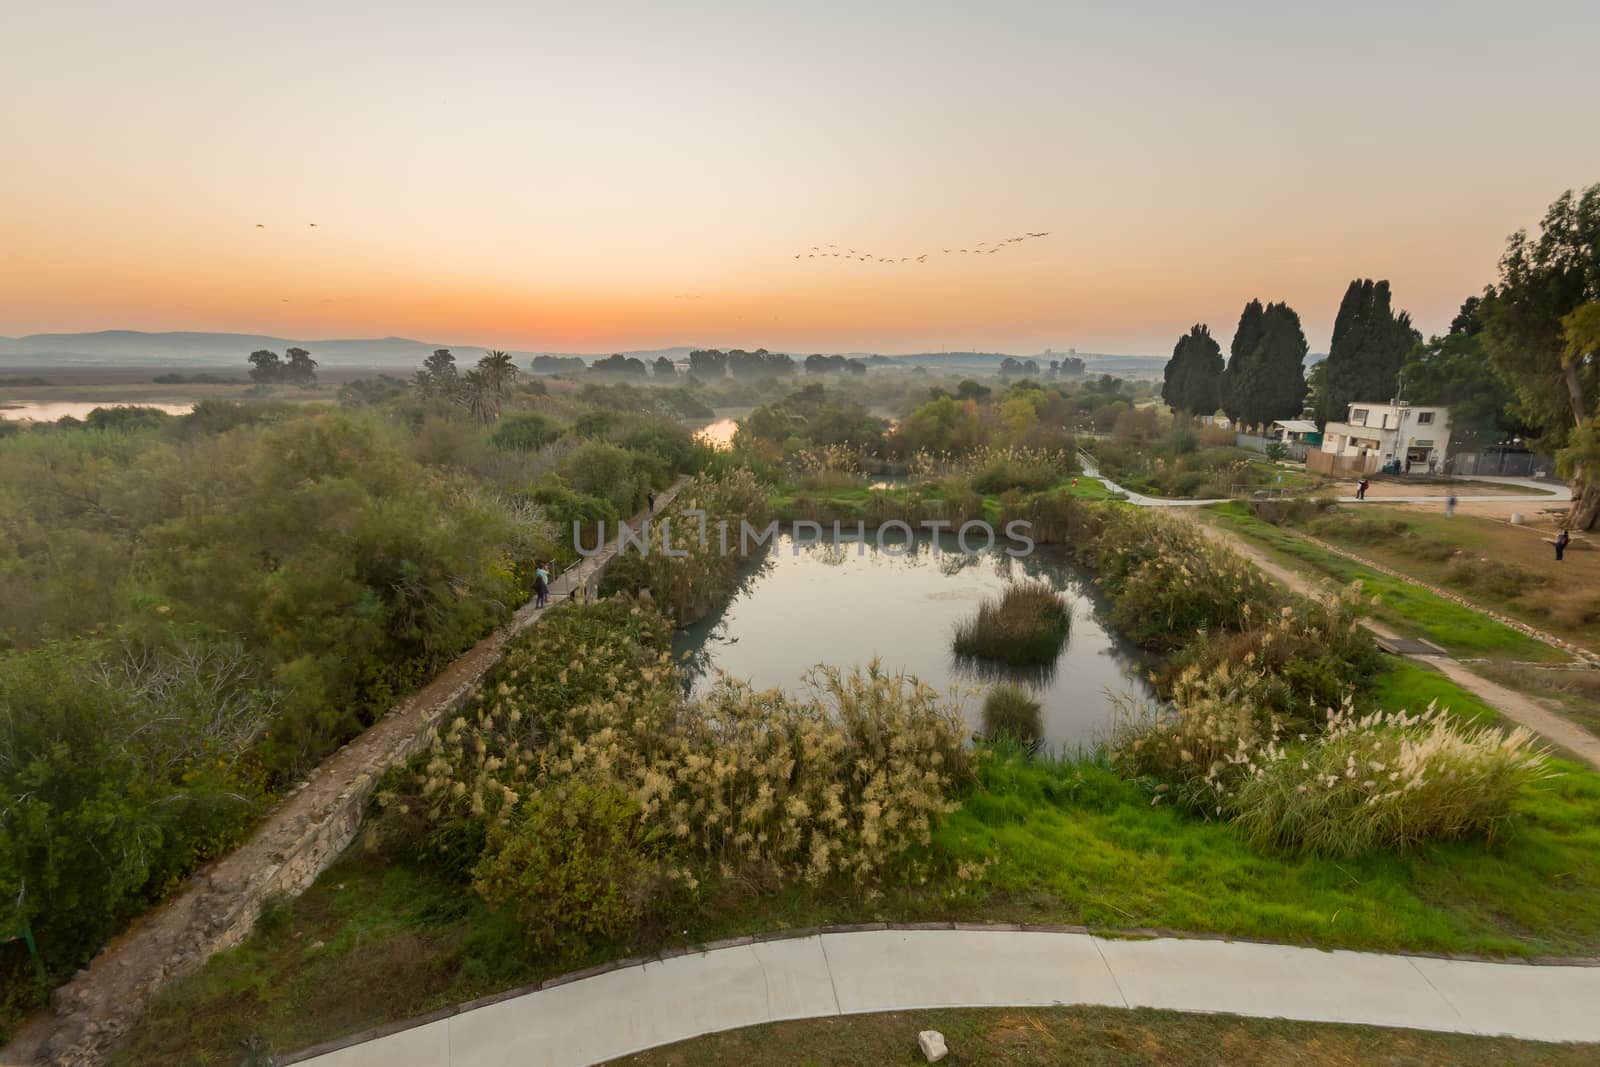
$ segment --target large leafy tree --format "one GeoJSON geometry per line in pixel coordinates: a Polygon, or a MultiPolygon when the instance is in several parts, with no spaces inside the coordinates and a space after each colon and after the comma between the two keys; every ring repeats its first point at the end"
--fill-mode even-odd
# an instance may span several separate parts
{"type": "Polygon", "coordinates": [[[1574,529],[1594,529],[1600,522],[1600,453],[1597,449],[1596,413],[1600,387],[1600,313],[1584,309],[1600,301],[1600,183],[1576,195],[1568,190],[1549,207],[1536,239],[1523,230],[1512,234],[1499,264],[1499,280],[1486,289],[1480,309],[1488,352],[1514,389],[1513,412],[1540,432],[1539,444],[1558,450],[1558,459],[1572,482],[1573,502],[1567,523],[1574,529]]]}
{"type": "Polygon", "coordinates": [[[1195,414],[1212,414],[1220,407],[1222,378],[1225,366],[1220,347],[1205,324],[1195,324],[1189,333],[1180,337],[1165,369],[1162,399],[1175,411],[1183,411],[1195,414]]]}
{"type": "Polygon", "coordinates": [[[1248,425],[1266,424],[1274,420],[1297,417],[1301,412],[1307,389],[1303,364],[1308,348],[1298,314],[1285,303],[1263,305],[1254,299],[1244,309],[1231,346],[1231,355],[1224,375],[1223,408],[1233,420],[1248,425]]]}
{"type": "Polygon", "coordinates": [[[281,381],[285,367],[281,357],[275,352],[268,350],[260,350],[253,352],[247,359],[251,365],[250,376],[255,382],[267,384],[281,381]]]}
{"type": "Polygon", "coordinates": [[[1387,400],[1397,395],[1400,371],[1407,354],[1423,339],[1412,325],[1408,312],[1394,312],[1388,280],[1356,279],[1349,284],[1335,320],[1323,388],[1319,391],[1317,413],[1321,421],[1342,419],[1352,402],[1387,400]]]}
{"type": "Polygon", "coordinates": [[[1507,412],[1507,399],[1513,390],[1485,348],[1481,320],[1477,317],[1478,297],[1469,297],[1452,323],[1448,333],[1415,346],[1406,357],[1401,374],[1402,394],[1413,403],[1449,406],[1452,440],[1476,449],[1527,430],[1507,412]]]}
{"type": "Polygon", "coordinates": [[[285,379],[290,382],[305,385],[315,384],[317,362],[304,348],[292,347],[286,350],[286,358],[285,379]]]}

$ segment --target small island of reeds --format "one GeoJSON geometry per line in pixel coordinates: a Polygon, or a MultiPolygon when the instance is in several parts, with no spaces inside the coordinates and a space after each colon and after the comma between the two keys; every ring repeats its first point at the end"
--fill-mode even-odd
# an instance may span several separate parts
{"type": "Polygon", "coordinates": [[[995,661],[1015,666],[1044,666],[1054,662],[1070,630],[1071,610],[1067,598],[1046,583],[1037,581],[1012,584],[997,598],[990,598],[981,603],[976,615],[957,624],[953,647],[958,656],[995,661]]]}

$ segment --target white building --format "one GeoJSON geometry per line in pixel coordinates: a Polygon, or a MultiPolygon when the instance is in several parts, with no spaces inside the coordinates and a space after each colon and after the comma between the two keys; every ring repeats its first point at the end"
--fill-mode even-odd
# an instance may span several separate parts
{"type": "Polygon", "coordinates": [[[1403,470],[1428,471],[1442,468],[1447,453],[1450,434],[1447,406],[1413,406],[1403,402],[1375,403],[1351,403],[1346,422],[1329,421],[1324,428],[1321,450],[1341,459],[1340,466],[1361,467],[1369,472],[1383,469],[1393,463],[1403,470]]]}

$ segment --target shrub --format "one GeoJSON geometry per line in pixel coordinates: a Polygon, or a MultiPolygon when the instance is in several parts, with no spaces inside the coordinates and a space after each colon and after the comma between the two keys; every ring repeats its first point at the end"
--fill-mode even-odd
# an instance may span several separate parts
{"type": "Polygon", "coordinates": [[[1156,651],[1172,651],[1194,639],[1196,633],[1246,629],[1252,615],[1276,609],[1282,598],[1257,568],[1179,519],[1157,517],[1129,524],[1125,519],[1105,531],[1100,540],[1119,542],[1101,546],[1100,554],[1114,556],[1112,570],[1102,579],[1114,599],[1111,622],[1139,646],[1156,651]]]}
{"type": "Polygon", "coordinates": [[[1432,705],[1423,715],[1381,711],[1357,717],[1348,702],[1330,711],[1322,729],[1289,736],[1261,702],[1266,674],[1252,666],[1223,665],[1208,673],[1190,671],[1179,682],[1170,708],[1141,708],[1119,721],[1113,743],[1113,762],[1124,774],[1153,781],[1157,801],[1165,797],[1202,814],[1234,820],[1255,843],[1296,852],[1349,856],[1380,849],[1402,851],[1432,841],[1492,835],[1508,817],[1518,789],[1542,775],[1545,757],[1532,749],[1532,735],[1522,728],[1509,732],[1460,724],[1432,705]]]}
{"type": "Polygon", "coordinates": [[[691,891],[707,876],[768,887],[841,878],[869,896],[883,879],[917,868],[907,851],[929,841],[935,819],[954,808],[951,797],[968,775],[962,719],[935,691],[903,675],[887,675],[875,665],[847,672],[818,668],[798,697],[723,679],[703,702],[685,702],[678,675],[664,652],[655,660],[605,632],[601,613],[623,612],[646,630],[662,624],[641,607],[617,600],[602,608],[571,608],[574,629],[557,648],[520,650],[497,684],[443,730],[425,757],[413,763],[379,794],[385,824],[436,835],[453,824],[483,824],[490,851],[499,846],[532,797],[560,793],[573,782],[622,790],[639,806],[635,819],[653,858],[662,858],[667,882],[691,891]],[[574,640],[593,623],[602,627],[592,640],[574,640]],[[593,696],[574,704],[571,689],[593,696]]]}
{"type": "Polygon", "coordinates": [[[653,484],[650,467],[644,458],[614,445],[592,441],[576,449],[562,461],[560,471],[568,487],[578,494],[606,501],[616,515],[631,516],[643,505],[645,495],[653,484]]]}
{"type": "Polygon", "coordinates": [[[975,616],[958,623],[953,644],[957,655],[999,661],[1014,665],[1046,665],[1054,662],[1070,630],[1071,610],[1066,597],[1044,582],[1025,582],[1009,585],[998,598],[990,598],[981,603],[975,616]]]}
{"type": "Polygon", "coordinates": [[[237,841],[265,800],[261,776],[246,754],[271,718],[273,694],[259,689],[243,650],[237,646],[190,643],[166,648],[81,641],[55,644],[0,660],[0,894],[8,930],[21,921],[30,922],[51,971],[71,971],[107,936],[162,894],[198,861],[215,855],[237,841]]]}
{"type": "Polygon", "coordinates": [[[502,451],[523,452],[536,452],[560,438],[562,431],[560,425],[548,416],[535,412],[509,415],[500,420],[490,438],[491,445],[502,451]]]}
{"type": "Polygon", "coordinates": [[[636,926],[658,893],[663,880],[659,857],[661,832],[642,823],[639,804],[627,789],[614,782],[575,778],[550,784],[528,796],[508,825],[494,827],[473,876],[473,889],[492,905],[513,908],[532,947],[578,955],[597,938],[612,938],[636,926]]]}
{"type": "Polygon", "coordinates": [[[1347,707],[1333,714],[1323,735],[1309,745],[1269,746],[1227,799],[1237,823],[1254,842],[1298,852],[1345,856],[1381,849],[1404,851],[1430,842],[1472,837],[1490,838],[1509,817],[1518,790],[1541,776],[1546,758],[1532,748],[1533,736],[1523,727],[1507,733],[1493,727],[1465,727],[1432,705],[1422,715],[1380,712],[1357,718],[1347,707]]]}
{"type": "Polygon", "coordinates": [[[1005,738],[1026,746],[1033,746],[1043,739],[1042,707],[1026,688],[1014,684],[1004,683],[993,686],[986,696],[982,714],[984,736],[992,742],[1005,738]]]}

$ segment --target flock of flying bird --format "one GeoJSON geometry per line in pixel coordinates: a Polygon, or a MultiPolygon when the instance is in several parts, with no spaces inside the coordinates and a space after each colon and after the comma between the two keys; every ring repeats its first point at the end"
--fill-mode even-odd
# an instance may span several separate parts
{"type": "MultiPolygon", "coordinates": [[[[916,256],[884,257],[853,249],[840,250],[840,246],[832,243],[825,246],[812,246],[810,251],[795,253],[793,258],[840,258],[892,264],[913,262],[925,263],[933,253],[924,253],[916,256]]],[[[1030,232],[993,242],[980,242],[971,248],[943,248],[940,254],[959,254],[978,255],[995,254],[1011,244],[1049,236],[1052,231],[1030,232]]]]}

